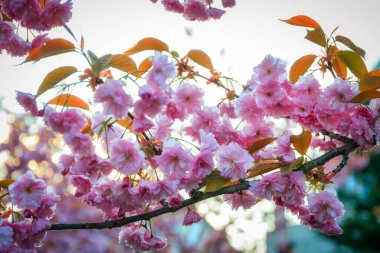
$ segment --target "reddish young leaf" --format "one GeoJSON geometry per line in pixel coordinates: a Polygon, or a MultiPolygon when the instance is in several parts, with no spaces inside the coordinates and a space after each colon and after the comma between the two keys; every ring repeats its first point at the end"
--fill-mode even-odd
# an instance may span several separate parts
{"type": "Polygon", "coordinates": [[[361,92],[353,98],[347,102],[354,103],[361,103],[369,101],[376,98],[380,98],[380,92],[375,89],[370,89],[372,90],[368,90],[361,92]]]}
{"type": "Polygon", "coordinates": [[[266,138],[259,140],[255,142],[249,147],[248,146],[247,151],[251,154],[263,148],[271,143],[278,139],[275,137],[269,137],[271,138],[266,138]]]}
{"type": "Polygon", "coordinates": [[[359,90],[362,91],[380,88],[380,69],[379,69],[369,72],[362,77],[359,83],[359,90]]]}
{"type": "Polygon", "coordinates": [[[295,61],[290,70],[289,75],[289,79],[293,84],[297,82],[300,76],[306,73],[315,60],[315,59],[317,56],[313,54],[309,54],[302,57],[295,61]]]}
{"type": "Polygon", "coordinates": [[[297,135],[292,135],[290,136],[290,140],[294,147],[296,151],[302,155],[304,155],[306,154],[311,142],[312,136],[311,132],[303,130],[301,134],[297,135]]]}
{"type": "Polygon", "coordinates": [[[292,18],[285,20],[280,20],[282,21],[292,25],[305,27],[314,28],[320,27],[320,26],[316,21],[309,17],[304,15],[296,15],[298,16],[293,16],[292,18]]]}
{"type": "Polygon", "coordinates": [[[5,180],[0,180],[0,188],[8,189],[9,185],[10,185],[15,182],[15,180],[9,179],[3,179],[5,180]]]}
{"type": "Polygon", "coordinates": [[[84,45],[85,41],[84,43],[84,38],[85,37],[81,36],[80,44],[81,50],[84,50],[84,45]]]}
{"type": "Polygon", "coordinates": [[[48,104],[57,105],[68,107],[73,107],[89,110],[89,105],[81,99],[79,97],[69,94],[62,94],[57,96],[48,102],[48,104]]]}
{"type": "Polygon", "coordinates": [[[211,59],[210,58],[206,53],[200,50],[190,50],[187,54],[188,57],[195,62],[200,65],[212,71],[214,70],[211,59]]]}
{"type": "Polygon", "coordinates": [[[152,57],[148,57],[142,61],[139,66],[138,71],[138,76],[140,77],[148,71],[152,66],[152,57]]]}
{"type": "Polygon", "coordinates": [[[63,66],[65,67],[60,67],[54,70],[47,74],[40,86],[37,92],[36,96],[39,96],[48,90],[52,88],[58,83],[77,71],[76,67],[70,66],[63,66]]]}
{"type": "Polygon", "coordinates": [[[125,119],[121,119],[117,120],[117,123],[122,126],[126,129],[133,131],[132,130],[132,123],[133,121],[129,118],[125,119]]]}
{"type": "Polygon", "coordinates": [[[304,38],[314,43],[323,47],[326,47],[327,43],[326,36],[324,32],[321,27],[318,27],[313,30],[307,30],[307,34],[304,38]]]}
{"type": "Polygon", "coordinates": [[[368,73],[368,71],[364,62],[362,58],[355,52],[347,50],[342,50],[337,52],[337,55],[347,67],[357,78],[361,79],[364,75],[368,73]]]}
{"type": "Polygon", "coordinates": [[[32,61],[37,61],[43,58],[65,53],[70,52],[74,52],[75,48],[74,44],[66,40],[58,38],[59,39],[53,39],[48,41],[41,46],[32,50],[27,57],[23,63],[29,62],[32,61]]]}
{"type": "Polygon", "coordinates": [[[169,48],[166,43],[165,43],[158,39],[149,37],[141,40],[134,46],[123,53],[128,56],[143,51],[147,50],[164,51],[169,51],[169,48]]]}
{"type": "Polygon", "coordinates": [[[255,165],[251,168],[249,169],[248,174],[248,178],[255,177],[274,170],[284,166],[284,165],[281,161],[274,159],[272,160],[261,160],[255,163],[255,165]]]}
{"type": "Polygon", "coordinates": [[[113,55],[109,64],[112,67],[128,73],[133,75],[138,76],[138,72],[136,64],[131,58],[126,55],[122,54],[117,54],[119,55],[113,55]]]}
{"type": "Polygon", "coordinates": [[[45,5],[47,0],[40,0],[38,1],[41,8],[42,9],[43,9],[45,5]]]}

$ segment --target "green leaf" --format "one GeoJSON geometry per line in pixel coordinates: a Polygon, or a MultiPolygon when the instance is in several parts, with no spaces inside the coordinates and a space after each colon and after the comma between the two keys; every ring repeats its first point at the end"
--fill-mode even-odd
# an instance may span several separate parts
{"type": "Polygon", "coordinates": [[[338,35],[336,37],[335,35],[335,40],[340,42],[348,47],[358,54],[362,57],[365,58],[366,52],[361,48],[356,45],[348,38],[344,36],[338,35]]]}
{"type": "Polygon", "coordinates": [[[96,78],[99,77],[100,72],[105,69],[109,67],[111,65],[109,65],[112,58],[112,56],[111,54],[107,54],[99,58],[95,55],[92,51],[88,50],[88,55],[90,59],[91,63],[91,67],[93,74],[96,78]]]}
{"type": "Polygon", "coordinates": [[[368,71],[364,62],[362,58],[355,52],[347,50],[342,50],[337,52],[337,55],[343,62],[347,67],[357,78],[361,79],[364,75],[368,73],[368,71]]]}
{"type": "Polygon", "coordinates": [[[216,191],[228,185],[229,182],[230,184],[230,181],[221,176],[219,171],[218,170],[214,170],[210,175],[206,176],[205,180],[206,186],[205,192],[211,192],[216,191]]]}
{"type": "Polygon", "coordinates": [[[304,160],[304,157],[302,156],[300,157],[299,157],[289,165],[282,167],[281,167],[280,171],[285,174],[290,172],[296,169],[303,164],[304,160]]]}
{"type": "Polygon", "coordinates": [[[314,43],[323,47],[326,47],[327,43],[325,34],[321,27],[318,27],[313,30],[307,30],[307,35],[304,37],[308,40],[314,43]]]}
{"type": "Polygon", "coordinates": [[[43,81],[40,85],[36,95],[37,97],[39,96],[48,90],[52,88],[58,83],[77,71],[76,67],[70,66],[64,66],[56,69],[47,74],[43,81]]]}

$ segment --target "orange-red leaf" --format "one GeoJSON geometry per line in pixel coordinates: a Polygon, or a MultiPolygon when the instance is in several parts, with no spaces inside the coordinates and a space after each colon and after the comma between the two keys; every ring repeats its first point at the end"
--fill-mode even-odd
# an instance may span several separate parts
{"type": "Polygon", "coordinates": [[[43,9],[45,5],[47,0],[40,0],[38,1],[41,8],[42,9],[43,9]]]}
{"type": "Polygon", "coordinates": [[[290,140],[297,152],[301,154],[301,155],[305,155],[306,154],[311,142],[312,136],[311,132],[303,130],[301,134],[297,135],[292,135],[290,136],[290,140]]]}
{"type": "Polygon", "coordinates": [[[125,119],[121,119],[117,120],[117,123],[127,129],[132,130],[132,123],[133,121],[129,118],[125,119]]]}
{"type": "Polygon", "coordinates": [[[380,69],[379,69],[369,72],[362,77],[359,83],[359,90],[362,91],[380,88],[380,69]]]}
{"type": "Polygon", "coordinates": [[[142,61],[139,66],[138,71],[138,76],[140,77],[148,71],[152,66],[152,57],[148,57],[142,61]]]}
{"type": "Polygon", "coordinates": [[[131,58],[126,55],[122,54],[116,54],[118,55],[113,55],[111,60],[109,63],[110,66],[133,75],[137,76],[137,72],[138,72],[136,64],[131,58]]]}
{"type": "Polygon", "coordinates": [[[84,38],[85,37],[81,36],[80,46],[83,51],[84,47],[84,42],[85,44],[84,38]]]}
{"type": "Polygon", "coordinates": [[[76,67],[70,66],[64,66],[56,69],[47,74],[43,81],[39,87],[39,88],[36,95],[39,96],[48,90],[52,88],[58,83],[77,71],[76,67]]]}
{"type": "Polygon", "coordinates": [[[321,27],[318,27],[312,30],[307,30],[307,35],[304,37],[308,40],[314,43],[323,47],[326,47],[327,43],[326,36],[324,32],[321,27]]]}
{"type": "Polygon", "coordinates": [[[274,170],[279,168],[283,166],[284,165],[281,161],[274,159],[272,160],[261,160],[255,163],[255,165],[251,168],[249,169],[248,174],[248,178],[253,177],[255,177],[274,170]]]}
{"type": "Polygon", "coordinates": [[[332,60],[332,65],[333,69],[336,73],[337,75],[343,79],[346,79],[347,77],[347,68],[341,59],[337,57],[334,57],[332,60]]]}
{"type": "Polygon", "coordinates": [[[4,180],[0,180],[0,188],[8,189],[9,185],[10,185],[16,181],[11,179],[6,179],[4,180]]]}
{"type": "Polygon", "coordinates": [[[280,20],[282,21],[292,25],[305,27],[314,28],[320,27],[320,25],[316,21],[309,17],[304,15],[298,15],[286,20],[280,20]]]}
{"type": "Polygon", "coordinates": [[[276,137],[269,137],[271,138],[266,138],[259,140],[255,142],[249,147],[248,146],[247,151],[251,154],[263,148],[271,143],[277,139],[276,137]]]}
{"type": "Polygon", "coordinates": [[[56,55],[75,51],[75,47],[74,44],[66,40],[58,38],[59,39],[53,39],[48,41],[41,46],[32,50],[27,57],[24,62],[37,61],[43,58],[56,55]]]}
{"type": "Polygon", "coordinates": [[[349,102],[354,103],[361,103],[369,101],[376,98],[380,98],[380,92],[375,89],[370,89],[372,90],[368,90],[361,92],[349,101],[349,102]]]}
{"type": "Polygon", "coordinates": [[[309,54],[302,57],[295,61],[290,70],[289,75],[289,79],[292,83],[296,83],[301,75],[305,74],[315,60],[317,56],[313,54],[309,54]]]}
{"type": "Polygon", "coordinates": [[[89,110],[89,105],[81,99],[79,97],[69,94],[62,94],[57,96],[48,102],[48,104],[58,105],[68,107],[73,107],[89,110]]]}
{"type": "Polygon", "coordinates": [[[139,52],[147,50],[164,51],[169,51],[169,48],[166,43],[165,43],[158,39],[150,37],[140,40],[140,41],[134,46],[123,53],[128,56],[129,55],[135,54],[139,52]]]}
{"type": "Polygon", "coordinates": [[[200,50],[190,50],[187,55],[189,58],[198,64],[212,71],[214,70],[211,59],[210,58],[206,53],[200,50]]]}
{"type": "Polygon", "coordinates": [[[342,50],[337,52],[337,55],[347,67],[357,78],[361,79],[364,75],[368,73],[368,71],[364,62],[362,58],[355,52],[347,50],[342,50]]]}

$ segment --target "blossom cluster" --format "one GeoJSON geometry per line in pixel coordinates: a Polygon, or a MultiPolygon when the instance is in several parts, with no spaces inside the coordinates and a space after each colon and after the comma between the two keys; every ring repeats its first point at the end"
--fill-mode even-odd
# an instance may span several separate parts
{"type": "MultiPolygon", "coordinates": [[[[206,184],[208,176],[218,176],[232,185],[250,178],[251,168],[261,160],[274,159],[286,166],[296,161],[296,154],[291,140],[293,135],[289,130],[278,131],[273,123],[277,118],[295,122],[305,129],[315,133],[313,147],[327,151],[343,145],[340,141],[319,138],[318,134],[327,131],[351,138],[360,145],[360,149],[369,149],[373,144],[379,131],[377,101],[372,102],[371,107],[347,102],[359,92],[355,84],[339,78],[324,89],[312,75],[301,77],[294,86],[288,81],[284,62],[269,55],[253,70],[254,74],[237,98],[228,99],[216,106],[206,106],[203,90],[199,86],[186,80],[177,85],[174,78],[179,76],[175,63],[164,53],[156,52],[150,69],[138,89],[137,95],[126,89],[124,80],[106,79],[95,86],[93,102],[104,109],[91,115],[77,109],[55,110],[49,106],[39,111],[32,94],[18,93],[18,101],[32,114],[42,116],[46,125],[54,131],[61,134],[71,153],[62,155],[60,159],[61,174],[68,176],[76,189],[74,195],[85,203],[102,211],[107,219],[115,220],[131,215],[144,213],[164,206],[181,207],[183,198],[178,192],[187,192],[190,196],[206,184]],[[250,147],[260,140],[274,137],[275,141],[257,151],[250,151],[250,147]],[[181,134],[175,129],[178,124],[184,127],[181,134]],[[95,146],[99,142],[103,152],[99,152],[95,146]],[[128,126],[119,123],[123,120],[129,122],[128,126]],[[89,123],[91,131],[84,130],[89,123]]],[[[344,212],[343,206],[332,193],[325,191],[308,195],[305,189],[307,178],[302,172],[281,173],[276,171],[259,180],[252,181],[250,189],[226,197],[226,201],[234,208],[249,208],[261,199],[273,200],[277,205],[285,207],[297,215],[303,223],[329,234],[342,233],[336,221],[344,212]]],[[[134,246],[138,250],[162,249],[166,244],[166,240],[153,235],[151,230],[145,225],[134,223],[122,227],[118,241],[134,246]]],[[[14,195],[13,200],[25,208],[30,208],[33,215],[40,202],[36,194],[35,203],[24,204],[22,197],[14,195]]],[[[202,220],[195,210],[189,210],[182,225],[188,225],[202,220]]],[[[24,185],[25,178],[21,177],[13,185],[24,185]]]]}
{"type": "MultiPolygon", "coordinates": [[[[206,21],[210,19],[219,19],[225,14],[225,10],[219,8],[213,7],[214,1],[212,0],[185,0],[183,3],[179,0],[161,0],[161,3],[167,11],[172,12],[183,14],[186,19],[192,21],[206,21]]],[[[233,8],[236,4],[236,0],[221,0],[221,5],[222,3],[223,8],[233,8]]],[[[159,1],[157,0],[151,0],[151,2],[156,3],[159,1]]]]}
{"type": "Polygon", "coordinates": [[[42,179],[37,179],[29,170],[27,173],[18,177],[17,181],[9,186],[9,194],[13,207],[20,209],[19,217],[15,220],[15,216],[17,213],[13,210],[5,215],[3,214],[0,220],[1,242],[0,244],[2,251],[9,252],[32,250],[36,247],[40,247],[50,225],[49,221],[53,218],[56,205],[60,199],[58,195],[47,187],[46,183],[42,179]],[[7,221],[8,216],[12,216],[12,223],[7,221]]]}
{"type": "Polygon", "coordinates": [[[71,12],[72,4],[71,0],[67,1],[63,3],[59,0],[48,0],[42,8],[38,0],[3,0],[0,4],[0,31],[0,54],[4,50],[9,54],[13,56],[22,56],[34,49],[39,47],[48,40],[46,33],[35,36],[32,41],[25,40],[18,34],[18,30],[13,22],[16,22],[23,27],[40,32],[51,30],[54,27],[61,26],[68,22],[71,17],[71,12]]]}

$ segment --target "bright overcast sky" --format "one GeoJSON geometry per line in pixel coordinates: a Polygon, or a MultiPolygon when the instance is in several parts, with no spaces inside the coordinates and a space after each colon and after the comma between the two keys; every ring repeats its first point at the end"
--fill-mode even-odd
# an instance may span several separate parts
{"type": "MultiPolygon", "coordinates": [[[[320,53],[320,49],[315,45],[303,39],[305,32],[305,28],[291,26],[280,21],[299,14],[307,15],[319,22],[327,33],[331,32],[337,25],[341,26],[336,34],[345,35],[367,51],[367,65],[371,68],[379,58],[380,35],[378,26],[380,22],[380,0],[359,1],[355,0],[327,0],[317,1],[295,0],[237,0],[237,7],[228,10],[222,20],[206,22],[190,22],[183,19],[180,15],[166,12],[160,4],[153,5],[149,0],[117,0],[112,1],[96,0],[74,0],[73,16],[69,25],[77,36],[83,33],[86,43],[86,48],[90,49],[98,55],[109,53],[121,53],[142,38],[147,37],[156,37],[166,42],[172,50],[176,50],[183,56],[189,49],[202,49],[210,55],[216,69],[242,82],[248,80],[252,73],[252,67],[260,62],[267,53],[280,58],[291,64],[300,56],[311,53],[320,53]],[[185,31],[192,31],[191,38],[185,31]],[[224,50],[224,57],[220,52],[224,50]]],[[[14,111],[22,111],[15,102],[14,90],[19,90],[35,94],[38,86],[48,72],[62,65],[74,65],[81,69],[85,66],[83,60],[72,54],[50,58],[34,64],[27,64],[15,66],[23,60],[19,58],[12,58],[6,55],[0,55],[0,96],[6,96],[4,104],[14,111]]],[[[59,28],[52,31],[50,37],[62,37],[71,39],[63,29],[59,28]]]]}

